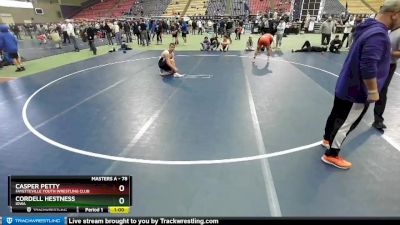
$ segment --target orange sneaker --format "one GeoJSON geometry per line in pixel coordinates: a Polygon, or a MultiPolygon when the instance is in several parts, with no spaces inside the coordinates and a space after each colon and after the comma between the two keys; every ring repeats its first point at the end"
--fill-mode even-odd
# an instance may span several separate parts
{"type": "Polygon", "coordinates": [[[331,148],[330,147],[329,141],[324,139],[323,140],[321,144],[321,145],[327,149],[331,148]]]}
{"type": "Polygon", "coordinates": [[[321,158],[322,161],[326,163],[334,166],[341,169],[350,169],[352,165],[352,163],[346,160],[340,156],[328,156],[324,154],[321,158]]]}

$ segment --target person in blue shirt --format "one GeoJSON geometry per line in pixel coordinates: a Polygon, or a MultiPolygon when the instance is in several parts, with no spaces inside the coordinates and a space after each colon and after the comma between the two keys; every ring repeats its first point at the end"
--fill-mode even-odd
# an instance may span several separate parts
{"type": "Polygon", "coordinates": [[[25,68],[22,64],[21,59],[19,56],[18,51],[18,44],[17,40],[13,34],[9,31],[9,29],[8,25],[4,24],[0,24],[0,50],[2,50],[5,52],[7,52],[10,57],[13,61],[14,65],[18,66],[16,72],[20,72],[25,70],[25,68]]]}
{"type": "Polygon", "coordinates": [[[321,159],[326,163],[342,169],[351,169],[352,163],[339,156],[342,144],[350,132],[355,129],[368,109],[369,103],[378,101],[380,92],[387,77],[389,70],[391,47],[388,34],[388,30],[392,30],[400,26],[400,0],[385,0],[384,3],[375,19],[368,19],[356,27],[354,34],[354,41],[345,61],[336,84],[335,95],[333,107],[326,123],[322,145],[327,148],[321,159]]]}
{"type": "Polygon", "coordinates": [[[150,34],[151,38],[151,42],[155,41],[154,40],[154,38],[156,34],[156,22],[155,20],[151,20],[150,23],[150,30],[151,30],[150,34]]]}
{"type": "Polygon", "coordinates": [[[189,33],[188,31],[188,27],[187,22],[183,21],[182,20],[181,31],[182,33],[182,37],[184,41],[184,45],[188,44],[187,43],[187,34],[189,33]]]}

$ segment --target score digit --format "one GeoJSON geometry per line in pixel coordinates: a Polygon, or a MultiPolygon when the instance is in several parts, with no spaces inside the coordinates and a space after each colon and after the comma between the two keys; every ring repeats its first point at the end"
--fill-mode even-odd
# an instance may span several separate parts
{"type": "Polygon", "coordinates": [[[119,187],[119,191],[122,192],[123,192],[125,188],[124,185],[120,185],[119,187]]]}
{"type": "Polygon", "coordinates": [[[119,197],[119,202],[122,206],[125,202],[125,199],[122,197],[120,199],[119,197]]]}

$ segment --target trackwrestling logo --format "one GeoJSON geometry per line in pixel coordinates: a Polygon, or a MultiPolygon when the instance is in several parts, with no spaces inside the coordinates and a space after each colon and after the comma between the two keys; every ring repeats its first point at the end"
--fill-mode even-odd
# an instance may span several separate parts
{"type": "Polygon", "coordinates": [[[3,217],[2,219],[3,225],[64,225],[65,218],[63,217],[56,217],[52,216],[50,217],[39,216],[37,217],[3,217]]]}

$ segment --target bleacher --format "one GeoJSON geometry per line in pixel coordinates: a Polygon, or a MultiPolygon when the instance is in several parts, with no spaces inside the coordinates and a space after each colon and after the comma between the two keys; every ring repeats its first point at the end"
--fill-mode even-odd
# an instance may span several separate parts
{"type": "Polygon", "coordinates": [[[149,16],[147,15],[156,16],[162,15],[165,11],[171,0],[105,0],[103,1],[91,6],[84,9],[72,18],[77,19],[94,19],[112,17],[120,17],[124,15],[143,16],[141,15],[149,16]],[[128,13],[131,11],[130,15],[128,13]]]}
{"type": "Polygon", "coordinates": [[[227,14],[237,16],[247,15],[244,8],[245,3],[248,5],[252,14],[257,14],[257,12],[264,13],[271,8],[281,12],[290,10],[290,0],[190,0],[111,0],[105,0],[86,8],[73,17],[76,19],[94,19],[110,17],[119,17],[128,13],[133,16],[155,16],[164,15],[168,16],[184,14],[188,16],[199,15],[223,15],[227,14]]]}
{"type": "Polygon", "coordinates": [[[183,15],[183,12],[186,6],[189,1],[190,0],[172,0],[171,2],[166,9],[164,13],[165,16],[182,15],[183,15]]]}
{"type": "Polygon", "coordinates": [[[293,7],[293,18],[294,20],[301,19],[301,15],[302,3],[301,1],[295,1],[293,7]]]}
{"type": "Polygon", "coordinates": [[[324,11],[323,9],[324,13],[325,13],[329,15],[339,15],[346,10],[344,6],[338,1],[340,0],[325,0],[324,11]]]}
{"type": "MultiPolygon", "coordinates": [[[[366,3],[374,9],[372,11],[363,1],[359,0],[350,0],[352,1],[347,1],[348,7],[348,11],[352,14],[372,14],[375,12],[373,11],[378,11],[380,7],[383,3],[383,0],[365,0],[366,3]]],[[[340,0],[340,2],[344,7],[346,4],[346,0],[340,0]]]]}
{"type": "Polygon", "coordinates": [[[221,16],[225,14],[226,6],[226,0],[209,0],[208,3],[207,11],[207,15],[212,16],[221,16]]]}
{"type": "Polygon", "coordinates": [[[225,15],[227,14],[235,16],[239,16],[246,15],[245,7],[245,3],[250,9],[250,0],[230,0],[232,1],[225,0],[219,1],[221,0],[209,0],[208,5],[207,11],[207,15],[212,15],[210,16],[219,15],[225,15]],[[231,9],[232,12],[228,12],[228,8],[231,9]],[[228,4],[232,4],[230,6],[230,8],[228,4]]]}
{"type": "Polygon", "coordinates": [[[76,19],[94,19],[111,16],[112,9],[114,8],[119,1],[120,0],[104,0],[104,1],[84,9],[77,14],[72,18],[76,19]]]}
{"type": "Polygon", "coordinates": [[[291,10],[291,0],[274,0],[275,2],[275,10],[277,10],[279,12],[290,12],[291,10]]]}
{"type": "Polygon", "coordinates": [[[111,12],[111,16],[114,17],[119,17],[123,15],[130,10],[130,9],[134,4],[137,1],[133,0],[120,0],[120,1],[114,8],[111,12]]]}
{"type": "Polygon", "coordinates": [[[192,0],[186,12],[185,11],[185,15],[189,16],[200,15],[205,15],[206,13],[207,8],[209,0],[192,0]]]}
{"type": "Polygon", "coordinates": [[[274,10],[280,12],[286,12],[290,11],[291,3],[291,1],[289,0],[250,0],[250,10],[251,14],[255,14],[260,13],[262,14],[267,12],[270,10],[274,10]]]}
{"type": "Polygon", "coordinates": [[[244,5],[246,4],[249,5],[249,0],[233,0],[232,3],[232,15],[235,16],[239,16],[246,15],[245,9],[244,5]]]}
{"type": "Polygon", "coordinates": [[[159,16],[163,14],[166,10],[166,9],[171,2],[171,0],[140,0],[135,5],[132,10],[132,15],[137,16],[159,16]]]}

